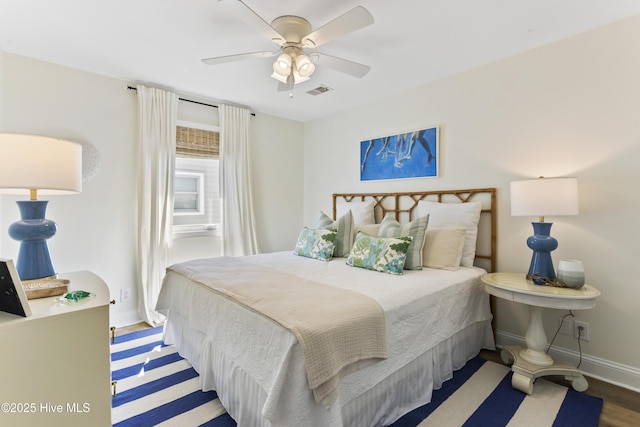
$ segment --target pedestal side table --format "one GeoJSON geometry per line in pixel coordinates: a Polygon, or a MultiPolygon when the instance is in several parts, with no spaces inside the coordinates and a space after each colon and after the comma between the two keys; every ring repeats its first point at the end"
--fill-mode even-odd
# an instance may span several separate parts
{"type": "Polygon", "coordinates": [[[551,308],[571,310],[589,309],[594,307],[596,298],[600,295],[600,291],[592,286],[586,285],[578,289],[536,285],[527,280],[524,273],[489,273],[482,277],[485,291],[499,298],[526,304],[529,308],[529,321],[525,337],[526,349],[519,346],[505,346],[501,353],[501,357],[504,362],[513,366],[512,386],[528,394],[533,394],[533,384],[536,378],[547,375],[564,375],[576,391],[585,391],[588,387],[588,383],[580,371],[576,368],[563,361],[555,361],[546,352],[548,341],[543,327],[542,314],[544,308],[551,308]]]}

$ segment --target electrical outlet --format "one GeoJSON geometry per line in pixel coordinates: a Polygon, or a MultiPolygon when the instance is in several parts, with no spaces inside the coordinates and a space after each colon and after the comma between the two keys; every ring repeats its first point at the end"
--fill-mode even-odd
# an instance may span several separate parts
{"type": "Polygon", "coordinates": [[[574,338],[578,338],[582,341],[589,341],[589,326],[587,322],[584,322],[575,320],[574,323],[574,338]]]}
{"type": "Polygon", "coordinates": [[[559,334],[568,336],[572,336],[574,327],[573,324],[573,320],[574,319],[565,317],[566,318],[560,317],[558,319],[559,334]]]}
{"type": "Polygon", "coordinates": [[[129,300],[131,291],[131,289],[121,289],[120,296],[120,301],[123,302],[129,300]]]}

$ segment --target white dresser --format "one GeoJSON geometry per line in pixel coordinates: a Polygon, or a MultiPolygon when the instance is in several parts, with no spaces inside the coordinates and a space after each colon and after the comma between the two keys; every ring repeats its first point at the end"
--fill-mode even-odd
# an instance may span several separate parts
{"type": "Polygon", "coordinates": [[[32,316],[25,318],[0,311],[0,426],[111,426],[109,322],[109,288],[99,277],[88,271],[60,274],[60,278],[69,279],[69,291],[84,290],[96,295],[73,303],[56,302],[57,297],[29,300],[32,316]]]}

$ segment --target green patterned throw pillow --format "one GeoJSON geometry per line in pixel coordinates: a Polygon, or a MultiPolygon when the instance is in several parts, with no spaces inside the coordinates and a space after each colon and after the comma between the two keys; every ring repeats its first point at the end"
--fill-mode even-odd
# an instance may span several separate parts
{"type": "Polygon", "coordinates": [[[320,216],[318,220],[318,228],[337,229],[337,234],[335,242],[335,247],[333,256],[338,257],[344,257],[348,255],[350,248],[351,238],[351,234],[354,222],[352,212],[349,210],[342,216],[335,221],[323,212],[320,212],[320,216]]]}
{"type": "Polygon", "coordinates": [[[423,262],[423,249],[425,242],[425,237],[429,220],[428,214],[412,221],[406,224],[400,224],[391,214],[387,214],[382,221],[378,232],[378,236],[392,237],[409,236],[413,237],[413,241],[409,247],[404,267],[406,269],[412,269],[421,270],[423,262]]]}
{"type": "Polygon", "coordinates": [[[327,261],[331,259],[333,255],[335,244],[334,244],[337,233],[337,229],[311,229],[304,227],[300,233],[295,247],[293,253],[295,255],[327,261]]]}
{"type": "Polygon", "coordinates": [[[411,236],[397,237],[390,237],[372,236],[362,232],[358,232],[354,243],[347,260],[347,264],[356,267],[378,271],[396,275],[402,275],[408,248],[413,239],[411,236]]]}

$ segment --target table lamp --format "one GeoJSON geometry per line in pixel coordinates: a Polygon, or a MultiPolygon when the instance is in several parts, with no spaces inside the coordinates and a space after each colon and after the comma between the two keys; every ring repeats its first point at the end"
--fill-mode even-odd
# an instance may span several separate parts
{"type": "Polygon", "coordinates": [[[22,281],[57,277],[52,263],[46,240],[54,236],[57,230],[56,222],[44,218],[48,201],[38,200],[38,195],[54,195],[75,194],[81,192],[82,182],[82,148],[79,144],[59,139],[36,135],[0,132],[0,155],[3,162],[0,172],[0,194],[30,194],[30,200],[16,201],[21,215],[21,220],[10,225],[9,234],[13,239],[21,242],[16,264],[16,269],[22,281]]]}
{"type": "Polygon", "coordinates": [[[550,235],[552,222],[544,222],[544,216],[569,215],[578,215],[578,201],[577,178],[541,178],[535,179],[511,182],[511,216],[539,216],[539,222],[532,222],[534,234],[527,239],[527,245],[533,252],[530,266],[526,278],[538,285],[543,285],[556,278],[550,251],[557,249],[558,241],[550,235]]]}

